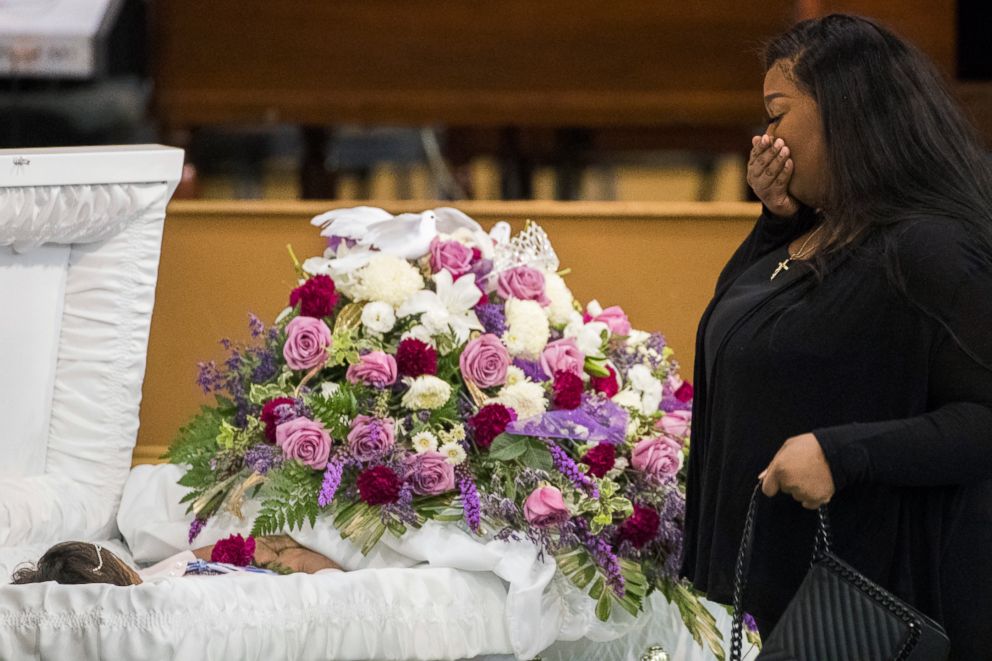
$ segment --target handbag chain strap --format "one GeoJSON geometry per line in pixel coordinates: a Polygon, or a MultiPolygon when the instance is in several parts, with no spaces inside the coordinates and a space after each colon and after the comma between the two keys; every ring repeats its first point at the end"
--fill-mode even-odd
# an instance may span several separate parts
{"type": "MultiPolygon", "coordinates": [[[[832,536],[827,506],[818,507],[819,522],[814,541],[814,548],[810,566],[818,562],[822,562],[875,601],[891,612],[897,613],[902,621],[908,626],[909,634],[905,643],[897,654],[895,661],[902,661],[907,658],[919,640],[922,632],[918,618],[907,608],[890,594],[860,574],[834,559],[832,555],[832,536]]],[[[743,639],[743,594],[746,584],[750,561],[754,524],[761,482],[755,486],[751,495],[736,564],[733,603],[734,608],[731,637],[730,661],[741,661],[743,639]]]]}
{"type": "MultiPolygon", "coordinates": [[[[741,661],[743,641],[743,595],[746,585],[750,562],[754,523],[761,485],[759,481],[751,495],[735,569],[733,604],[734,611],[732,620],[730,661],[741,661]]],[[[818,510],[819,522],[814,540],[814,549],[810,564],[811,566],[831,552],[832,547],[830,522],[826,506],[820,506],[818,510]]]]}

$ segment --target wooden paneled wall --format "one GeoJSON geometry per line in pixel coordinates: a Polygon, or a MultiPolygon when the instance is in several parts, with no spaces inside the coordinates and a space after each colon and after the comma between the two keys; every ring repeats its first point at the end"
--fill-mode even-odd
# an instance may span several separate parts
{"type": "MultiPolygon", "coordinates": [[[[290,243],[301,260],[322,251],[322,241],[308,220],[334,205],[329,202],[173,202],[167,216],[151,332],[135,463],[155,462],[179,428],[206,400],[195,384],[198,361],[223,358],[219,338],[247,339],[247,312],[252,311],[269,324],[286,304],[295,276],[286,247],[290,243]]],[[[529,218],[540,223],[551,236],[564,268],[573,269],[566,279],[579,301],[594,299],[624,307],[636,328],[664,331],[682,366],[683,374],[691,378],[696,323],[710,297],[720,269],[750,229],[760,209],[750,203],[640,203],[464,202],[456,205],[488,228],[498,220],[509,220],[517,232],[529,218]]],[[[432,208],[440,203],[412,202],[388,209],[394,213],[432,208]]]]}

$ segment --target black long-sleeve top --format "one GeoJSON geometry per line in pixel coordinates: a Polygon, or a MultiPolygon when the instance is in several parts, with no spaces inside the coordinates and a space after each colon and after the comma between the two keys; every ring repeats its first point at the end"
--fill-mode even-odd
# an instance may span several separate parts
{"type": "MultiPolygon", "coordinates": [[[[689,463],[683,574],[714,601],[731,602],[734,567],[749,497],[758,476],[787,438],[812,431],[822,446],[837,489],[830,506],[837,555],[945,625],[952,642],[952,659],[992,659],[992,265],[963,224],[949,219],[908,221],[880,231],[831,258],[821,283],[807,265],[795,264],[760,291],[788,244],[815,224],[814,214],[806,211],[794,220],[779,220],[764,214],[720,275],[714,298],[701,319],[696,345],[695,394],[689,463]],[[904,278],[901,285],[889,274],[886,244],[904,278]]],[[[744,607],[766,624],[778,620],[809,567],[816,515],[782,493],[760,503],[744,607]]]]}

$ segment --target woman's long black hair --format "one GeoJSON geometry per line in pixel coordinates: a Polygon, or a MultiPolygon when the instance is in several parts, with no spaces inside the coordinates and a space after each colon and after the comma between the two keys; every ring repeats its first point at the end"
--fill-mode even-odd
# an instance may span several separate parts
{"type": "Polygon", "coordinates": [[[976,132],[950,94],[935,66],[918,50],[872,20],[849,15],[835,14],[800,22],[767,44],[763,55],[766,72],[781,61],[788,64],[795,84],[818,103],[824,133],[828,171],[821,256],[883,227],[914,219],[952,218],[966,224],[979,246],[992,256],[992,163],[982,146],[976,132]]]}

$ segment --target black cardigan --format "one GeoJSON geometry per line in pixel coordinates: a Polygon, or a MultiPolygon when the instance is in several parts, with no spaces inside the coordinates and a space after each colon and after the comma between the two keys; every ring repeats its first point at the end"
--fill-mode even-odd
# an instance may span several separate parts
{"type": "MultiPolygon", "coordinates": [[[[734,566],[748,499],[758,475],[788,437],[812,431],[822,446],[838,490],[830,504],[836,553],[862,572],[945,624],[957,658],[992,659],[992,267],[962,223],[946,219],[908,221],[887,229],[904,281],[900,287],[887,273],[883,230],[834,256],[821,283],[804,264],[792,266],[807,271],[754,304],[731,329],[716,351],[711,384],[706,381],[705,328],[716,304],[741,273],[771,251],[780,249],[815,224],[814,214],[805,211],[797,220],[783,221],[764,214],[720,275],[714,298],[701,319],[696,346],[695,383],[682,574],[715,601],[731,602],[734,566]]],[[[769,625],[778,619],[808,569],[816,517],[785,494],[760,502],[745,608],[769,625]]]]}

